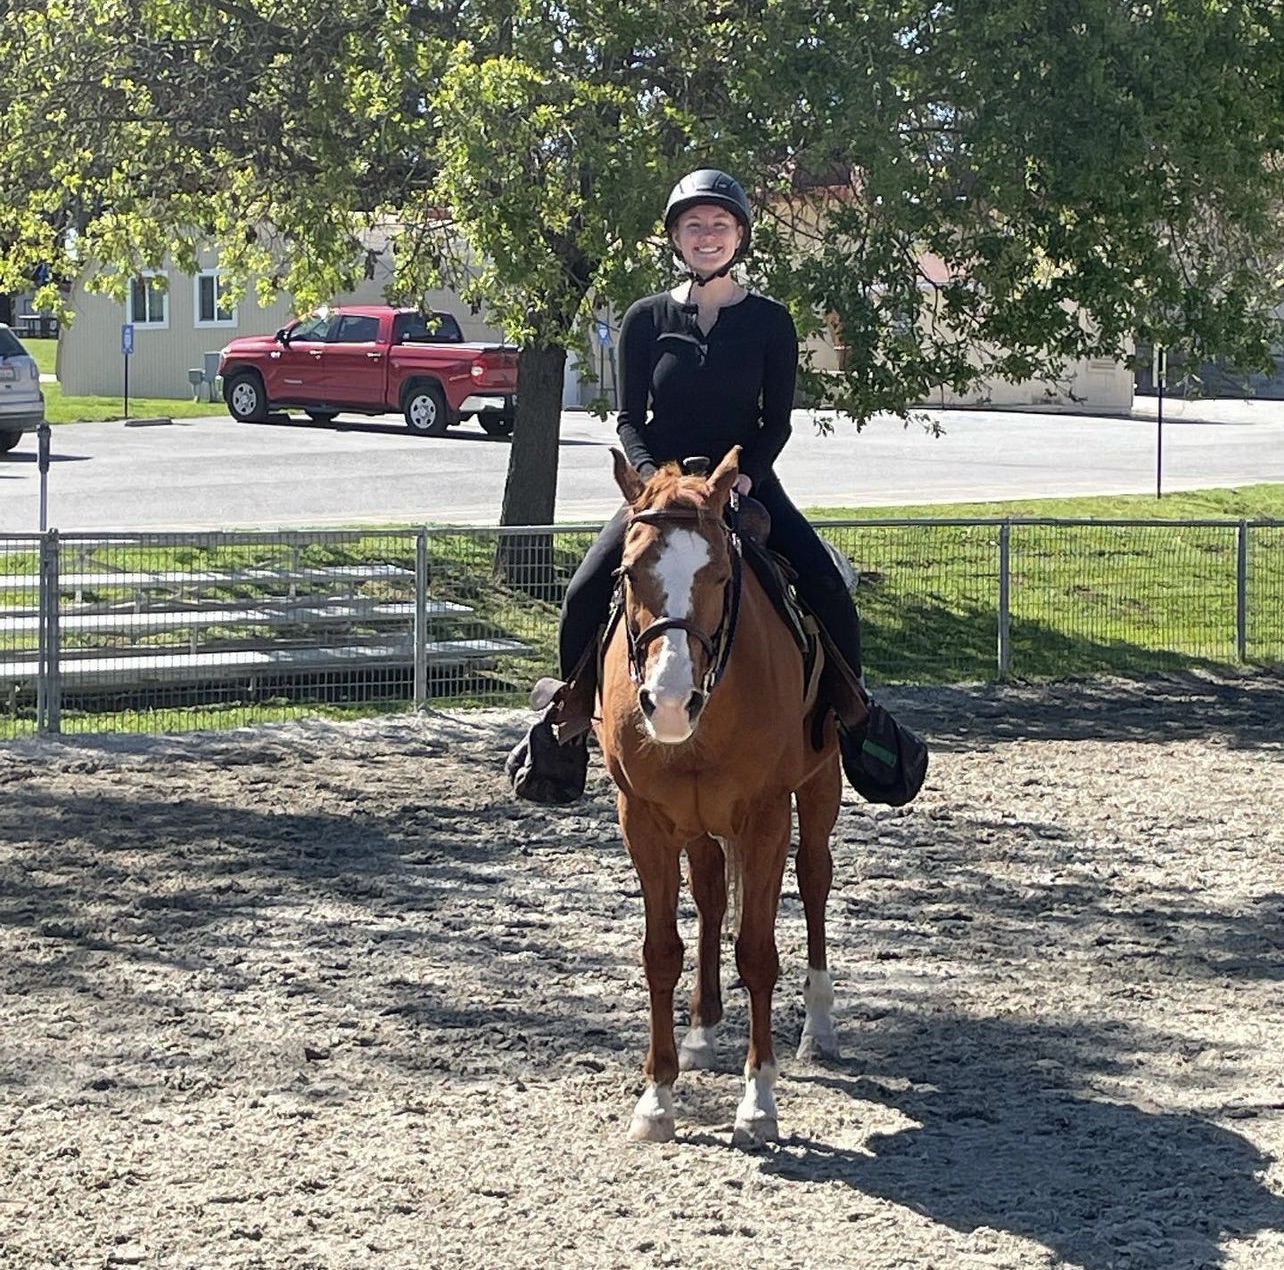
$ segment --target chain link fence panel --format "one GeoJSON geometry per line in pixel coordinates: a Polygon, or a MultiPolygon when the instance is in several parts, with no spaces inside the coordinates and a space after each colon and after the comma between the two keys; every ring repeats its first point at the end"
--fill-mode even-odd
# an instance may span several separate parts
{"type": "MultiPolygon", "coordinates": [[[[35,731],[177,731],[330,714],[380,713],[426,706],[522,705],[535,678],[555,671],[558,614],[566,586],[599,526],[194,534],[83,535],[51,533],[0,538],[0,738],[35,731]]],[[[880,520],[818,521],[818,530],[852,566],[865,629],[866,670],[871,684],[983,681],[1007,675],[1030,679],[1238,664],[1284,665],[1284,524],[1222,521],[880,520]]]]}

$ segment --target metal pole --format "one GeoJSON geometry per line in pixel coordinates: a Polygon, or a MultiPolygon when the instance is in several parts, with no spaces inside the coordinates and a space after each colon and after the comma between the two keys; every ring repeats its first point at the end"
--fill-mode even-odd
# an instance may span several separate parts
{"type": "Polygon", "coordinates": [[[39,732],[57,733],[60,728],[59,639],[58,607],[59,603],[59,538],[57,529],[42,534],[40,549],[37,699],[37,728],[39,732]]]}
{"type": "Polygon", "coordinates": [[[1010,586],[1011,580],[1010,557],[1010,522],[1004,521],[999,529],[999,588],[998,611],[998,678],[1003,679],[1008,677],[1011,667],[1010,615],[1010,586]]]}
{"type": "Polygon", "coordinates": [[[415,610],[413,636],[413,697],[415,710],[425,709],[428,698],[427,673],[427,618],[429,581],[427,527],[421,527],[416,536],[415,597],[415,610]]]}
{"type": "Polygon", "coordinates": [[[51,428],[47,421],[42,421],[37,427],[38,445],[39,495],[39,531],[43,534],[47,528],[47,482],[50,459],[51,428]]]}
{"type": "Polygon", "coordinates": [[[1238,526],[1237,537],[1236,619],[1236,654],[1238,662],[1243,663],[1247,660],[1247,596],[1248,574],[1248,525],[1246,520],[1241,519],[1238,526]]]}
{"type": "Polygon", "coordinates": [[[36,726],[39,733],[47,731],[49,677],[48,673],[49,651],[49,626],[47,616],[48,576],[47,562],[48,538],[42,534],[39,547],[39,567],[37,604],[38,624],[36,726]]]}
{"type": "Polygon", "coordinates": [[[1162,499],[1162,455],[1164,390],[1167,360],[1166,349],[1158,346],[1155,359],[1157,398],[1157,439],[1156,462],[1156,499],[1162,499]]]}

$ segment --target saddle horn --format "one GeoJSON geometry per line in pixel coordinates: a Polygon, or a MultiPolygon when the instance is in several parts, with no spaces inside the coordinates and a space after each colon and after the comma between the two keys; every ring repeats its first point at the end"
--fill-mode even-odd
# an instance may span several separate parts
{"type": "Polygon", "coordinates": [[[697,455],[687,457],[681,460],[681,471],[685,475],[708,477],[712,460],[707,456],[697,455]]]}

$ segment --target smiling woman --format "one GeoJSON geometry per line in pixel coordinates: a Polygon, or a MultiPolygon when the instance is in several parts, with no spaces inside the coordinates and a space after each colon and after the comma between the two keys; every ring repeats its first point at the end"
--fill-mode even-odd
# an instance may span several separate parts
{"type": "MultiPolygon", "coordinates": [[[[674,287],[634,302],[622,320],[617,346],[622,388],[616,428],[626,457],[640,480],[649,481],[664,464],[702,455],[717,459],[736,449],[739,455],[736,494],[751,495],[767,509],[771,526],[767,546],[787,558],[797,574],[800,599],[824,628],[835,652],[857,680],[861,673],[860,622],[846,586],[823,544],[786,493],[773,466],[790,437],[798,361],[798,337],[790,312],[782,303],[744,288],[731,273],[752,240],[752,208],[743,186],[726,172],[710,168],[690,172],[670,190],[662,219],[685,278],[674,287]]],[[[565,594],[559,653],[562,678],[568,682],[604,619],[611,598],[628,519],[621,511],[611,520],[579,566],[565,594]]]]}

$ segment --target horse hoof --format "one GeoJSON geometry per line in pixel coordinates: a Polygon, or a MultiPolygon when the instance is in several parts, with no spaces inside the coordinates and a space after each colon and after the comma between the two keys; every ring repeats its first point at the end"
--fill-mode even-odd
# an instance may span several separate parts
{"type": "Polygon", "coordinates": [[[633,1140],[660,1143],[672,1141],[675,1136],[675,1113],[671,1086],[653,1085],[646,1089],[634,1109],[629,1130],[629,1138],[633,1140]]]}
{"type": "Polygon", "coordinates": [[[812,1033],[803,1033],[800,1039],[797,1051],[798,1060],[811,1061],[838,1060],[842,1055],[836,1036],[832,1035],[825,1036],[812,1033]]]}
{"type": "Polygon", "coordinates": [[[628,1135],[630,1140],[657,1143],[663,1143],[673,1141],[675,1137],[675,1118],[670,1115],[653,1116],[635,1113],[631,1121],[628,1135]]]}
{"type": "Polygon", "coordinates": [[[679,1046],[679,1067],[680,1071],[713,1070],[715,1063],[715,1047],[713,1041],[711,1028],[692,1028],[679,1046]]]}
{"type": "Polygon", "coordinates": [[[757,1117],[752,1120],[737,1120],[733,1133],[732,1142],[733,1147],[744,1150],[758,1149],[778,1140],[778,1126],[775,1118],[757,1117]]]}

